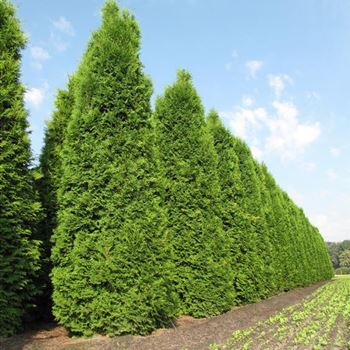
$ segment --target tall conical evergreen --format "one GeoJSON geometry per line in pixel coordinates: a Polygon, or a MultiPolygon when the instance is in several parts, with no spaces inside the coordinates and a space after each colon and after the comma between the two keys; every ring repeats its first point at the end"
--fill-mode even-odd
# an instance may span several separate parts
{"type": "Polygon", "coordinates": [[[69,82],[67,91],[62,89],[58,90],[55,106],[56,108],[51,119],[48,123],[45,131],[44,144],[40,158],[40,168],[42,175],[40,183],[40,196],[43,204],[43,208],[45,215],[42,231],[44,236],[43,239],[48,242],[56,225],[56,216],[58,207],[57,200],[57,193],[62,173],[61,164],[61,155],[67,127],[72,114],[74,103],[74,94],[73,89],[74,83],[72,77],[69,82]]]}
{"type": "Polygon", "coordinates": [[[215,111],[211,111],[208,116],[208,127],[213,139],[214,144],[218,157],[218,166],[217,166],[221,189],[220,193],[221,207],[220,215],[223,223],[223,229],[228,241],[230,248],[231,268],[234,275],[233,286],[236,295],[237,303],[244,303],[251,302],[258,299],[261,295],[262,274],[258,273],[262,268],[258,250],[257,238],[253,228],[251,216],[244,211],[241,204],[243,192],[243,188],[239,165],[239,160],[235,151],[235,141],[233,136],[223,125],[218,115],[215,111]]]}
{"type": "Polygon", "coordinates": [[[49,276],[52,268],[50,259],[51,253],[51,238],[57,223],[57,213],[58,209],[57,194],[62,173],[61,164],[61,155],[68,123],[71,117],[74,104],[74,78],[71,76],[67,90],[58,90],[56,101],[56,108],[51,119],[48,123],[45,132],[44,144],[40,158],[40,163],[39,167],[41,175],[37,183],[39,193],[43,209],[44,216],[40,224],[40,237],[43,243],[41,248],[42,252],[42,269],[39,283],[42,284],[43,293],[38,300],[39,312],[39,317],[43,319],[47,319],[51,317],[51,309],[52,305],[51,298],[52,290],[49,276]]]}
{"type": "Polygon", "coordinates": [[[58,194],[58,226],[54,234],[53,260],[54,314],[58,321],[74,333],[83,334],[101,333],[113,335],[129,333],[145,334],[154,329],[168,324],[176,312],[176,306],[168,279],[170,268],[167,263],[169,259],[168,238],[164,229],[164,215],[160,205],[160,185],[158,165],[150,124],[150,98],[152,91],[151,83],[145,75],[139,58],[140,42],[139,28],[132,15],[127,12],[121,12],[114,1],[107,1],[103,9],[102,25],[92,36],[84,57],[76,75],[73,115],[69,124],[62,151],[62,174],[58,194]]]}
{"type": "Polygon", "coordinates": [[[272,248],[268,233],[268,229],[266,223],[263,210],[262,189],[260,180],[257,175],[255,162],[250,150],[246,143],[235,137],[234,140],[235,141],[234,148],[239,161],[239,166],[242,182],[242,195],[239,204],[244,212],[250,215],[251,224],[253,232],[250,236],[252,246],[254,244],[260,260],[256,267],[256,272],[259,276],[258,278],[259,288],[258,292],[259,297],[265,297],[271,294],[274,288],[273,281],[274,272],[271,264],[272,260],[272,248]]]}
{"type": "Polygon", "coordinates": [[[27,131],[28,124],[26,111],[24,107],[24,88],[20,81],[21,50],[24,48],[26,40],[22,32],[13,7],[7,0],[0,0],[0,75],[1,79],[0,92],[0,311],[0,336],[9,336],[21,328],[23,317],[32,305],[33,297],[39,292],[33,282],[39,268],[39,241],[33,239],[37,237],[36,227],[40,214],[40,206],[37,201],[34,189],[34,180],[30,170],[31,160],[31,155],[29,139],[27,131]]]}
{"type": "Polygon", "coordinates": [[[220,210],[220,189],[217,171],[217,158],[210,134],[207,129],[202,104],[192,84],[190,74],[180,69],[177,76],[177,81],[172,85],[166,88],[164,95],[156,100],[154,119],[157,141],[161,163],[161,173],[164,179],[165,188],[163,202],[167,217],[167,231],[172,243],[175,267],[173,280],[180,302],[180,311],[184,314],[189,314],[197,317],[217,314],[230,308],[234,301],[234,296],[232,288],[232,276],[230,266],[229,245],[223,232],[219,216],[220,210]]]}
{"type": "Polygon", "coordinates": [[[262,164],[261,168],[261,172],[270,201],[269,202],[269,217],[268,221],[269,225],[269,229],[273,231],[274,239],[274,243],[275,259],[274,263],[276,284],[277,291],[287,290],[292,287],[292,282],[290,276],[290,272],[294,263],[291,256],[290,247],[290,240],[288,237],[286,219],[286,215],[283,209],[280,189],[276,183],[273,177],[268,170],[265,164],[262,164]]]}
{"type": "Polygon", "coordinates": [[[282,238],[280,233],[276,229],[276,220],[274,214],[272,202],[271,190],[268,186],[265,176],[264,167],[265,166],[255,161],[255,167],[257,176],[259,180],[259,188],[261,196],[261,213],[264,223],[264,230],[270,250],[269,252],[267,247],[265,253],[269,254],[267,262],[269,264],[271,272],[269,282],[269,294],[274,294],[282,290],[280,273],[281,265],[278,258],[280,246],[280,242],[282,238]]]}

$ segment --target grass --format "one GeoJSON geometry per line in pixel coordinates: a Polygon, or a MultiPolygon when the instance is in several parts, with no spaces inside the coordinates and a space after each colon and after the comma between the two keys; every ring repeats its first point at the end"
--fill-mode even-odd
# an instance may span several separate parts
{"type": "Polygon", "coordinates": [[[256,324],[249,328],[235,331],[227,342],[224,345],[212,344],[209,349],[222,350],[237,350],[262,349],[266,350],[271,349],[275,350],[279,349],[283,350],[300,348],[314,350],[328,348],[350,350],[350,275],[343,275],[341,276],[336,276],[331,282],[320,288],[310,296],[301,302],[284,309],[265,320],[256,324]]]}

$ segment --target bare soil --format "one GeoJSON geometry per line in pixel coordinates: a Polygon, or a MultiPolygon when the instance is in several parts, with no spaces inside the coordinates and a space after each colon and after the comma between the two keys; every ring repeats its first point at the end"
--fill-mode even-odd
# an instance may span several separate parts
{"type": "Polygon", "coordinates": [[[222,315],[204,319],[197,319],[187,316],[180,317],[172,329],[161,329],[148,336],[125,336],[117,337],[95,336],[91,338],[70,338],[67,331],[63,328],[54,324],[34,325],[32,330],[6,339],[0,339],[0,350],[125,350],[198,350],[207,349],[211,343],[224,343],[235,330],[249,327],[260,321],[264,320],[284,308],[299,302],[324,284],[323,282],[304,288],[300,288],[274,296],[256,303],[238,307],[222,315]]]}

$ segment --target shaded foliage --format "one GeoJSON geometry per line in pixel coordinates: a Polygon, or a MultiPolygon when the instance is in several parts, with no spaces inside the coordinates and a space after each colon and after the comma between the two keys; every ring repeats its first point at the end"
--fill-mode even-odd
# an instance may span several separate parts
{"type": "Polygon", "coordinates": [[[341,242],[326,242],[327,249],[334,269],[336,269],[340,267],[339,257],[341,253],[345,250],[350,250],[350,240],[345,240],[341,242]]]}
{"type": "Polygon", "coordinates": [[[350,250],[345,250],[340,254],[339,259],[339,264],[341,268],[350,268],[350,250]]]}
{"type": "Polygon", "coordinates": [[[62,174],[61,158],[62,154],[63,144],[65,137],[68,123],[71,117],[74,103],[74,95],[73,91],[74,85],[74,80],[72,76],[69,82],[67,90],[58,90],[56,101],[56,108],[51,119],[48,123],[45,131],[44,144],[40,158],[40,163],[39,168],[40,172],[40,176],[37,182],[37,186],[43,209],[44,216],[39,225],[40,238],[42,242],[42,268],[39,281],[42,285],[43,292],[38,301],[39,311],[37,315],[38,319],[48,320],[52,317],[51,310],[52,306],[52,302],[51,298],[52,290],[51,282],[49,277],[52,267],[50,258],[51,254],[51,238],[57,223],[57,215],[58,207],[57,194],[62,174]]]}
{"type": "Polygon", "coordinates": [[[8,336],[21,329],[23,320],[32,307],[34,298],[40,291],[34,281],[38,274],[40,253],[37,226],[41,216],[40,206],[34,188],[34,178],[31,169],[31,155],[29,139],[27,130],[28,124],[26,111],[24,107],[24,88],[20,81],[21,51],[24,47],[26,40],[22,32],[13,7],[7,0],[0,0],[0,75],[1,79],[0,94],[0,311],[0,336],[8,336]]]}

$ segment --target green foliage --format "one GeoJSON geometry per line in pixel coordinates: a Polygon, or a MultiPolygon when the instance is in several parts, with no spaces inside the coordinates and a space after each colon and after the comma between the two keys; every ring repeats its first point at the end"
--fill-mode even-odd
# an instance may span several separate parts
{"type": "Polygon", "coordinates": [[[350,240],[344,240],[346,241],[336,243],[334,242],[326,242],[328,253],[332,262],[334,269],[336,269],[340,266],[339,263],[339,257],[341,253],[345,250],[350,250],[350,240]]]}
{"type": "Polygon", "coordinates": [[[70,81],[67,91],[59,90],[56,102],[56,109],[46,131],[44,148],[40,161],[41,178],[38,182],[46,218],[40,225],[40,236],[43,241],[43,258],[46,274],[49,270],[50,238],[52,234],[52,256],[53,312],[57,320],[73,333],[88,335],[95,333],[114,335],[130,333],[145,334],[156,328],[169,325],[172,319],[182,313],[200,317],[222,313],[233,305],[256,301],[281,291],[331,278],[333,273],[323,240],[317,229],[311,225],[305,215],[279,187],[265,165],[257,162],[246,144],[225,129],[216,112],[212,111],[206,122],[201,101],[194,87],[189,73],[180,69],[176,82],[165,90],[164,95],[157,99],[153,116],[150,105],[152,90],[151,81],[145,76],[140,59],[140,31],[134,19],[128,12],[121,12],[113,0],[108,0],[103,9],[102,26],[93,34],[78,70],[70,81]]]}
{"type": "Polygon", "coordinates": [[[216,169],[218,161],[212,141],[206,126],[203,107],[199,98],[192,84],[190,74],[180,69],[177,76],[177,81],[172,85],[166,88],[164,95],[157,99],[154,116],[155,131],[161,164],[161,174],[164,179],[164,191],[163,204],[167,217],[166,229],[171,240],[174,253],[173,260],[175,267],[173,274],[173,280],[180,302],[180,311],[184,314],[188,314],[198,317],[218,314],[230,308],[234,301],[234,296],[232,292],[232,276],[230,266],[229,245],[222,230],[222,224],[219,216],[220,208],[220,186],[216,169]]]}
{"type": "Polygon", "coordinates": [[[240,302],[249,302],[298,286],[306,285],[333,276],[323,241],[318,231],[308,221],[304,214],[277,185],[265,165],[255,161],[247,145],[242,141],[231,135],[222,124],[216,112],[210,112],[208,119],[208,127],[211,132],[219,159],[218,168],[219,177],[221,182],[221,216],[225,232],[230,245],[232,270],[235,278],[234,289],[240,302]]]}
{"type": "Polygon", "coordinates": [[[40,237],[43,243],[41,248],[42,252],[41,256],[42,266],[41,274],[38,283],[42,285],[43,292],[38,301],[39,312],[37,316],[45,320],[51,318],[51,299],[52,289],[49,275],[52,267],[50,259],[51,251],[51,244],[50,240],[56,226],[58,205],[57,200],[57,194],[62,173],[61,164],[61,154],[62,150],[68,123],[71,117],[74,103],[74,95],[73,91],[74,85],[74,78],[70,78],[67,90],[59,90],[57,94],[56,103],[56,109],[53,114],[52,118],[48,123],[45,132],[44,144],[40,158],[40,166],[39,164],[40,175],[37,181],[37,185],[43,209],[44,215],[39,227],[40,237]]]}
{"type": "Polygon", "coordinates": [[[61,153],[68,123],[71,117],[74,103],[73,85],[74,86],[73,78],[71,78],[67,90],[59,90],[57,94],[56,103],[56,109],[53,114],[52,118],[47,124],[45,132],[44,145],[40,159],[40,168],[42,175],[39,186],[40,190],[40,196],[43,204],[43,208],[45,215],[45,219],[43,223],[44,227],[42,229],[44,242],[49,241],[51,235],[56,225],[56,215],[58,207],[57,200],[57,193],[59,186],[60,179],[62,175],[61,164],[61,153]]]}
{"type": "Polygon", "coordinates": [[[262,276],[258,272],[262,265],[258,252],[257,239],[252,222],[252,217],[246,212],[245,212],[240,204],[243,199],[243,187],[239,165],[239,160],[236,153],[236,141],[229,131],[224,127],[218,115],[215,111],[211,111],[208,116],[208,127],[213,139],[215,149],[218,155],[218,161],[217,170],[221,187],[220,196],[220,215],[223,225],[223,230],[226,236],[229,246],[231,268],[233,275],[233,286],[238,304],[250,302],[254,301],[260,298],[262,294],[260,291],[262,288],[261,284],[262,276]]]}
{"type": "Polygon", "coordinates": [[[350,268],[350,250],[345,250],[340,254],[339,259],[339,263],[340,267],[345,268],[350,268]]]}
{"type": "Polygon", "coordinates": [[[37,238],[36,225],[41,216],[40,206],[36,198],[33,175],[30,169],[31,157],[29,138],[26,130],[28,126],[26,112],[23,101],[24,89],[20,81],[20,67],[21,51],[24,47],[26,41],[22,32],[13,7],[7,0],[0,0],[0,75],[1,79],[0,94],[0,311],[0,336],[9,336],[21,328],[23,318],[32,306],[33,298],[38,292],[38,288],[34,285],[33,280],[36,276],[39,268],[39,241],[33,238],[37,238]]]}
{"type": "Polygon", "coordinates": [[[176,301],[169,282],[169,274],[172,269],[169,265],[170,252],[165,224],[165,214],[160,205],[161,200],[159,168],[150,121],[151,114],[150,99],[152,88],[149,79],[145,77],[139,58],[140,34],[134,18],[127,12],[120,12],[114,1],[108,1],[103,9],[103,22],[99,30],[93,34],[82,62],[75,77],[73,113],[67,129],[61,154],[62,172],[58,193],[58,225],[53,237],[54,243],[52,254],[54,266],[52,274],[53,284],[54,316],[73,333],[86,335],[97,333],[114,335],[128,333],[146,334],[155,328],[168,325],[176,312],[176,301]]]}
{"type": "Polygon", "coordinates": [[[241,209],[249,215],[249,229],[245,231],[247,241],[246,243],[253,253],[249,258],[251,262],[250,268],[255,272],[254,283],[256,288],[255,295],[255,299],[263,298],[271,294],[273,289],[273,270],[271,252],[271,244],[267,230],[267,225],[264,216],[264,207],[262,193],[262,184],[258,176],[254,159],[247,145],[240,139],[233,137],[234,141],[234,149],[238,158],[239,172],[240,170],[242,185],[242,194],[239,198],[238,204],[241,209]]]}
{"type": "Polygon", "coordinates": [[[345,267],[341,267],[336,269],[335,269],[334,273],[336,274],[334,275],[346,275],[350,274],[350,268],[345,267]]]}

